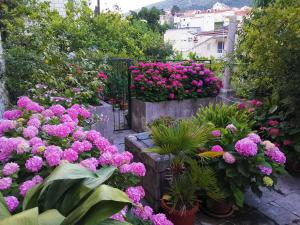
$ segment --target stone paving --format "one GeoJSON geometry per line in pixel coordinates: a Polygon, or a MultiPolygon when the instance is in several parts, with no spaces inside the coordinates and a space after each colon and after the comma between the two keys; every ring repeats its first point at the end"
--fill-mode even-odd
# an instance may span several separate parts
{"type": "MultiPolygon", "coordinates": [[[[240,210],[236,210],[233,216],[225,219],[215,219],[205,215],[200,212],[197,217],[196,225],[300,225],[300,177],[292,176],[283,176],[278,179],[276,191],[272,192],[265,190],[262,198],[257,197],[249,191],[246,193],[245,200],[247,206],[240,210]]],[[[124,137],[136,133],[133,131],[127,130],[123,131],[115,132],[114,137],[114,144],[118,147],[120,151],[124,151],[125,147],[124,137]]],[[[148,140],[141,139],[143,143],[148,140]]],[[[149,138],[149,144],[151,141],[149,138]]]]}

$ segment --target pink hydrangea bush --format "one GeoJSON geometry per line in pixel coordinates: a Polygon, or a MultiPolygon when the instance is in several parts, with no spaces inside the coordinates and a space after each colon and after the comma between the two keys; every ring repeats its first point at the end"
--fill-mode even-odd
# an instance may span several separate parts
{"type": "Polygon", "coordinates": [[[269,141],[263,141],[259,135],[253,132],[246,135],[243,135],[245,131],[236,127],[232,123],[225,127],[226,128],[213,131],[219,135],[212,134],[214,141],[210,142],[208,147],[215,155],[216,151],[220,156],[209,161],[209,165],[215,170],[218,179],[219,185],[223,190],[227,200],[235,203],[242,208],[243,204],[243,194],[247,188],[251,188],[252,191],[260,197],[262,193],[260,188],[265,187],[273,191],[276,182],[276,176],[281,173],[285,173],[284,166],[286,159],[285,154],[274,144],[269,141]]]}
{"type": "Polygon", "coordinates": [[[133,75],[133,82],[132,89],[136,92],[136,96],[142,100],[155,102],[159,101],[174,100],[179,100],[189,98],[197,98],[201,97],[214,96],[218,95],[223,83],[217,78],[211,70],[205,68],[204,64],[200,64],[192,62],[162,63],[158,61],[154,63],[140,63],[136,66],[131,66],[130,68],[133,75]]]}

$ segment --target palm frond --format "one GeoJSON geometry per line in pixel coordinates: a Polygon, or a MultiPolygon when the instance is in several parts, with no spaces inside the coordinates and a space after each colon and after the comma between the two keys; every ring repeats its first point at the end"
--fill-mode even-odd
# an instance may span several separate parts
{"type": "Polygon", "coordinates": [[[198,148],[202,147],[209,141],[211,137],[210,132],[211,134],[211,127],[207,126],[205,127],[201,127],[196,124],[191,120],[181,120],[175,125],[171,127],[166,126],[162,124],[157,125],[151,127],[151,132],[153,141],[157,147],[153,149],[149,149],[146,151],[152,151],[161,154],[172,154],[177,155],[183,151],[188,153],[197,149],[198,148]]]}

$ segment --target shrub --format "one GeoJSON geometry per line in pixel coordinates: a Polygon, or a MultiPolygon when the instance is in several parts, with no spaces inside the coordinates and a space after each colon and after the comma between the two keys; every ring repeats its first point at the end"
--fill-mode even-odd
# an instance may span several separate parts
{"type": "Polygon", "coordinates": [[[276,183],[276,174],[285,173],[284,166],[286,159],[285,155],[275,145],[269,141],[262,141],[260,137],[254,133],[250,133],[246,136],[239,132],[241,131],[233,125],[218,130],[218,136],[216,130],[212,133],[216,138],[206,146],[212,151],[198,154],[203,157],[212,153],[220,156],[212,159],[208,162],[215,172],[218,180],[219,187],[221,187],[226,200],[230,202],[235,202],[237,206],[242,207],[244,202],[244,192],[249,188],[260,197],[262,194],[261,187],[267,187],[268,189],[273,190],[276,183]]]}
{"type": "Polygon", "coordinates": [[[300,41],[299,36],[300,29],[298,25],[299,21],[300,3],[298,0],[279,0],[266,7],[257,9],[251,14],[250,18],[245,21],[239,35],[239,41],[237,51],[238,68],[234,78],[237,82],[238,94],[243,94],[244,97],[251,98],[260,98],[269,96],[273,93],[278,93],[281,99],[288,103],[288,107],[300,118],[300,103],[299,99],[300,93],[298,88],[300,81],[300,73],[298,64],[299,60],[300,41]]]}
{"type": "Polygon", "coordinates": [[[222,86],[221,80],[214,76],[213,72],[205,68],[203,64],[199,64],[191,62],[182,62],[180,63],[140,63],[136,66],[130,67],[133,77],[134,82],[132,87],[134,90],[137,98],[146,101],[154,102],[170,100],[180,100],[188,98],[196,98],[212,96],[217,96],[222,86]]]}
{"type": "Polygon", "coordinates": [[[147,126],[151,129],[152,126],[156,127],[162,125],[167,127],[171,127],[175,126],[177,122],[176,119],[176,118],[169,116],[164,116],[160,117],[156,119],[147,126]]]}
{"type": "MultiPolygon", "coordinates": [[[[75,5],[70,2],[66,5],[66,17],[60,16],[57,11],[51,11],[49,3],[32,0],[23,0],[6,10],[0,24],[1,30],[5,31],[6,38],[3,44],[6,62],[6,69],[5,73],[6,83],[8,89],[12,100],[16,101],[18,97],[25,94],[27,90],[38,84],[46,81],[48,85],[56,83],[56,86],[61,87],[61,81],[65,79],[66,74],[69,70],[69,64],[74,64],[80,66],[82,70],[91,71],[100,71],[101,59],[109,57],[130,57],[142,59],[149,57],[165,57],[170,54],[171,47],[164,44],[162,36],[159,32],[151,30],[147,24],[141,21],[130,21],[124,18],[120,14],[110,12],[97,15],[94,14],[85,1],[78,1],[82,4],[75,5]],[[77,57],[78,62],[74,62],[73,55],[77,57]],[[46,78],[40,82],[41,77],[46,78]]],[[[0,10],[0,15],[2,12],[2,4],[0,10]]]]}
{"type": "MultiPolygon", "coordinates": [[[[108,77],[104,72],[99,72],[92,69],[97,67],[91,62],[90,63],[86,62],[85,64],[81,66],[73,64],[66,64],[63,69],[64,76],[54,76],[44,71],[43,73],[36,77],[35,82],[39,82],[32,88],[30,88],[28,92],[32,99],[40,103],[45,106],[49,106],[55,103],[60,104],[64,106],[69,107],[74,104],[78,104],[91,105],[95,106],[100,105],[100,100],[104,98],[104,89],[105,89],[108,77]]],[[[100,66],[100,68],[105,68],[105,66],[100,66]]]]}
{"type": "Polygon", "coordinates": [[[199,109],[195,117],[196,121],[201,125],[211,123],[216,127],[220,128],[225,127],[229,124],[233,124],[241,129],[242,127],[247,131],[245,132],[249,132],[253,124],[253,121],[251,120],[250,113],[246,110],[245,109],[243,105],[238,105],[234,104],[232,105],[218,104],[216,105],[211,105],[199,109]]]}

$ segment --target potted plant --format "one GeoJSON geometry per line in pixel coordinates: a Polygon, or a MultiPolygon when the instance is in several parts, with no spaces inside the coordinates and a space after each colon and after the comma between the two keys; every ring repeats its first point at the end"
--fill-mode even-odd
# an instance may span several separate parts
{"type": "MultiPolygon", "coordinates": [[[[269,141],[262,141],[259,135],[252,133],[246,135],[234,125],[230,124],[223,129],[215,130],[212,133],[215,138],[214,140],[208,143],[207,148],[219,155],[220,156],[209,160],[209,166],[214,169],[218,181],[219,187],[222,187],[222,192],[224,193],[225,201],[224,203],[233,203],[242,208],[244,204],[244,194],[247,189],[250,188],[252,192],[261,197],[262,193],[260,188],[265,187],[270,190],[274,190],[274,184],[276,184],[276,175],[287,173],[284,169],[284,164],[286,160],[285,154],[278,149],[274,144],[269,141]]],[[[209,213],[214,216],[226,216],[226,212],[223,212],[217,209],[214,204],[205,204],[206,208],[209,213]]],[[[198,154],[202,157],[205,156],[206,152],[198,154]]]]}
{"type": "Polygon", "coordinates": [[[214,173],[209,167],[203,167],[202,163],[197,162],[192,156],[195,154],[198,148],[205,145],[210,139],[210,127],[199,127],[195,125],[192,120],[180,120],[171,124],[159,123],[155,123],[150,126],[151,134],[156,147],[147,150],[149,151],[169,155],[170,159],[169,173],[166,177],[169,184],[169,191],[161,198],[161,205],[168,218],[176,225],[189,225],[194,223],[196,214],[199,208],[198,191],[204,192],[213,199],[218,200],[223,198],[222,192],[218,188],[214,173]]]}

